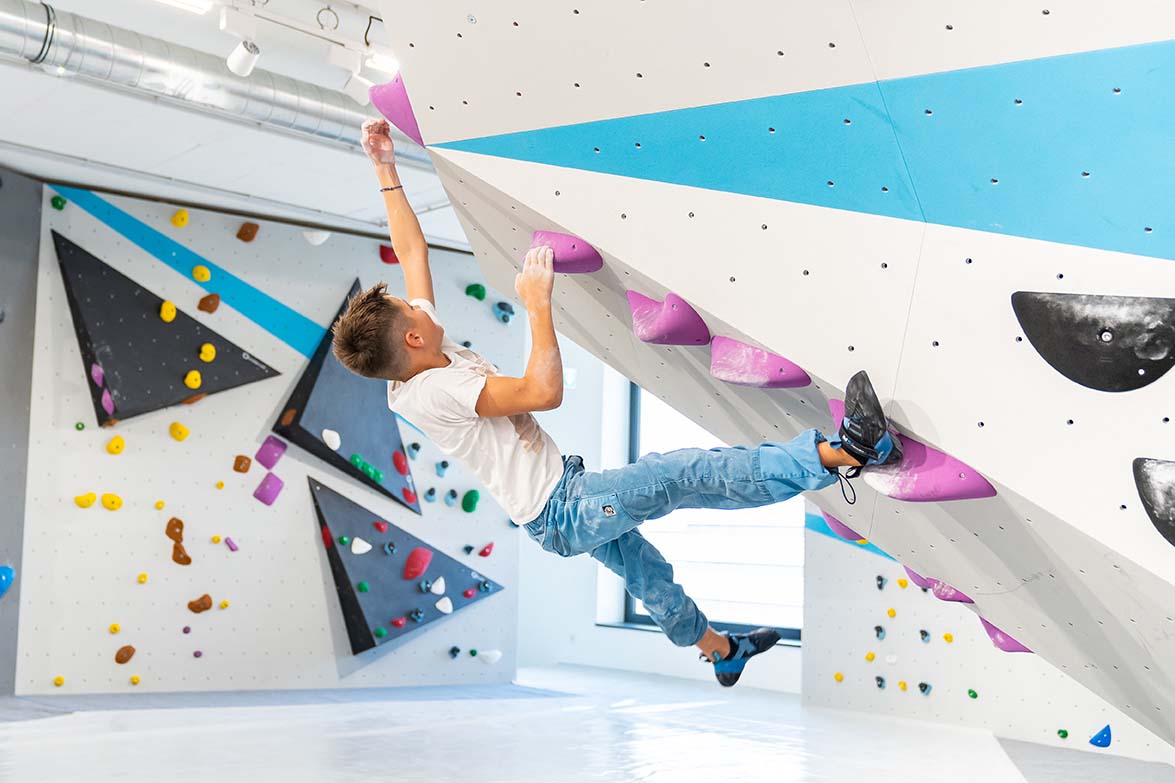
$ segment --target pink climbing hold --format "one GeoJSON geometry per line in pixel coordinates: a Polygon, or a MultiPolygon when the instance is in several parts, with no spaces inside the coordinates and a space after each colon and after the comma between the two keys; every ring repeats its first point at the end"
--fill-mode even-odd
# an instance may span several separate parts
{"type": "Polygon", "coordinates": [[[831,530],[839,537],[848,541],[855,542],[865,539],[853,530],[825,512],[820,512],[831,530]]]}
{"type": "Polygon", "coordinates": [[[981,623],[985,631],[996,647],[1004,652],[1017,653],[1021,652],[1032,653],[1032,650],[1028,648],[1009,635],[1008,635],[992,624],[980,617],[981,623]]]}
{"type": "Polygon", "coordinates": [[[595,272],[603,268],[603,260],[599,252],[587,242],[577,236],[550,231],[534,231],[531,247],[549,246],[554,252],[553,270],[557,273],[570,274],[595,272]]]}
{"type": "Polygon", "coordinates": [[[258,486],[253,494],[254,498],[267,505],[271,506],[278,496],[284,486],[284,482],[273,473],[267,473],[258,486]]]}
{"type": "Polygon", "coordinates": [[[920,589],[932,589],[937,580],[928,579],[922,576],[908,567],[903,566],[911,582],[920,589]]]}
{"type": "Polygon", "coordinates": [[[720,380],[736,385],[764,388],[795,388],[811,385],[811,378],[802,368],[787,359],[765,350],[731,338],[714,336],[711,346],[711,375],[720,380]]]}
{"type": "MultiPolygon", "coordinates": [[[[903,435],[898,434],[903,450],[903,459],[895,465],[873,467],[862,474],[866,482],[880,492],[894,499],[912,502],[941,502],[992,497],[997,494],[995,488],[980,474],[969,466],[945,453],[903,435]]],[[[839,428],[844,416],[844,402],[832,398],[828,403],[835,427],[839,428]]]]}
{"type": "Polygon", "coordinates": [[[91,363],[90,376],[95,385],[100,388],[103,386],[104,378],[104,370],[98,363],[91,363]]]}
{"type": "Polygon", "coordinates": [[[931,591],[935,597],[943,601],[973,604],[974,602],[971,598],[961,591],[942,581],[935,579],[928,579],[926,580],[930,585],[931,591]]]}
{"type": "Polygon", "coordinates": [[[115,408],[113,400],[108,389],[103,389],[100,400],[102,408],[109,415],[113,415],[115,408]]]}
{"type": "Polygon", "coordinates": [[[711,338],[708,327],[692,306],[673,293],[668,293],[663,303],[630,290],[626,292],[632,316],[634,334],[645,343],[669,345],[707,345],[711,338]]]}
{"type": "Polygon", "coordinates": [[[388,84],[372,86],[369,90],[369,96],[374,106],[386,119],[407,136],[423,146],[422,136],[405,88],[401,74],[397,74],[388,84]]]}
{"type": "Polygon", "coordinates": [[[266,468],[271,469],[273,468],[287,449],[287,444],[270,434],[266,439],[255,454],[255,460],[266,468]]]}

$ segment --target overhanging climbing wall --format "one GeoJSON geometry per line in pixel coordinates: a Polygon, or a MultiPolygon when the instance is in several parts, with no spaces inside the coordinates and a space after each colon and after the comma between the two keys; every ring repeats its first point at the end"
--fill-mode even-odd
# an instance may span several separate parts
{"type": "Polygon", "coordinates": [[[1175,298],[1175,225],[1163,205],[1175,160],[1167,153],[1175,46],[1175,7],[1148,0],[1115,4],[1078,0],[1053,8],[1016,3],[914,2],[895,14],[891,5],[869,0],[740,5],[532,2],[506,6],[485,2],[383,5],[416,120],[489,280],[505,291],[536,229],[572,233],[602,251],[603,269],[556,280],[558,329],[731,443],[787,438],[807,427],[833,428],[829,408],[855,370],[867,368],[896,427],[923,447],[902,474],[859,483],[855,507],[828,490],[814,501],[920,573],[965,591],[981,614],[1166,741],[1175,741],[1175,565],[1170,461],[1175,460],[1170,299],[1175,298]],[[711,347],[700,343],[654,344],[634,338],[629,290],[660,303],[671,293],[698,313],[709,334],[747,343],[749,373],[711,366],[711,347]],[[811,384],[770,389],[764,370],[804,372],[811,384]]]}

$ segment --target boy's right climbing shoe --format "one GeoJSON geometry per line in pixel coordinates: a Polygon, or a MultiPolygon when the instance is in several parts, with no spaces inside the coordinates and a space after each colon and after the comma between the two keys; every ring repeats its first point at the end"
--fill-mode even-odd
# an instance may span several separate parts
{"type": "MultiPolygon", "coordinates": [[[[895,463],[902,459],[901,441],[889,430],[887,420],[870,381],[865,371],[859,371],[850,380],[846,390],[844,418],[839,429],[842,448],[860,462],[862,467],[895,463]]],[[[847,473],[847,478],[853,478],[860,474],[861,467],[853,467],[847,473]]]]}
{"type": "MultiPolygon", "coordinates": [[[[779,632],[772,628],[760,628],[748,633],[723,633],[730,641],[730,652],[725,658],[715,653],[713,664],[716,678],[723,687],[731,687],[737,683],[749,659],[754,656],[772,649],[781,638],[779,632]]],[[[710,661],[705,655],[699,655],[700,659],[710,661]]]]}

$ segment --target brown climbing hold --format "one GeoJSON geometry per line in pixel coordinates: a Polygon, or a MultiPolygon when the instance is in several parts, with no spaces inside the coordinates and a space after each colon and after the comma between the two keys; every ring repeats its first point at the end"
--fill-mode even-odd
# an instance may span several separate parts
{"type": "Polygon", "coordinates": [[[258,224],[251,222],[244,222],[241,226],[236,235],[238,239],[244,242],[252,242],[257,235],[259,228],[258,224]]]}
{"type": "Polygon", "coordinates": [[[207,393],[199,393],[181,401],[181,404],[190,405],[195,403],[201,400],[207,396],[207,393]]]}
{"type": "Polygon", "coordinates": [[[251,458],[244,455],[237,455],[234,460],[233,466],[233,470],[239,473],[244,473],[248,472],[251,466],[251,458]]]}
{"type": "Polygon", "coordinates": [[[119,664],[125,664],[131,660],[137,650],[129,644],[118,649],[115,655],[115,661],[119,664]]]}
{"type": "Polygon", "coordinates": [[[290,426],[293,422],[297,414],[296,409],[288,409],[283,414],[280,421],[282,426],[290,426]]]}
{"type": "Polygon", "coordinates": [[[168,521],[165,533],[167,537],[177,543],[182,543],[183,539],[183,534],[184,524],[178,517],[173,517],[168,521]]]}
{"type": "Polygon", "coordinates": [[[190,565],[192,561],[182,544],[177,542],[173,546],[172,561],[178,564],[185,566],[190,565]]]}
{"type": "Polygon", "coordinates": [[[189,602],[188,605],[189,610],[197,614],[208,610],[212,608],[213,603],[210,595],[204,594],[199,598],[189,602]]]}
{"type": "Polygon", "coordinates": [[[218,294],[214,293],[210,293],[200,299],[197,306],[200,311],[206,312],[211,314],[217,310],[220,303],[220,298],[218,294]]]}

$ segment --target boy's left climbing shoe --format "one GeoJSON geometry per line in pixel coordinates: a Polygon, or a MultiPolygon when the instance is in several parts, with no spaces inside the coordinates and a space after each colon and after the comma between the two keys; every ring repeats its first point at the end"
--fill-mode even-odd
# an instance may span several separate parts
{"type": "MultiPolygon", "coordinates": [[[[871,383],[865,371],[859,371],[850,379],[846,392],[844,418],[838,430],[843,449],[861,463],[862,467],[895,463],[902,459],[902,449],[900,441],[888,428],[888,423],[871,383]]],[[[851,468],[847,475],[851,478],[859,474],[861,468],[851,468]]]]}
{"type": "MultiPolygon", "coordinates": [[[[716,659],[713,663],[717,680],[723,687],[731,687],[737,683],[747,662],[751,657],[771,649],[781,638],[780,634],[773,628],[761,628],[751,632],[740,634],[722,634],[730,640],[731,652],[726,656],[716,655],[716,659]]],[[[708,660],[703,654],[702,660],[708,660]]]]}

